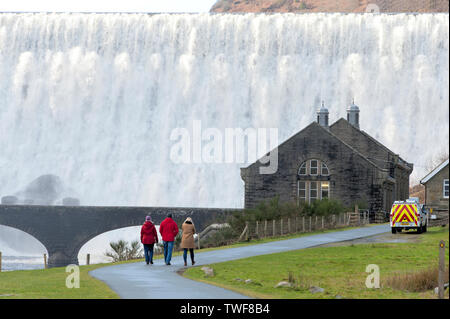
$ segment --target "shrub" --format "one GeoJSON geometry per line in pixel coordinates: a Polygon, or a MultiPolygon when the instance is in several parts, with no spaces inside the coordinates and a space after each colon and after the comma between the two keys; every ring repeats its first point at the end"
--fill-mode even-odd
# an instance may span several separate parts
{"type": "Polygon", "coordinates": [[[118,240],[120,241],[110,243],[111,251],[105,253],[105,256],[112,258],[114,262],[127,260],[138,259],[143,257],[142,252],[142,247],[138,241],[134,241],[129,243],[124,240],[118,240]]]}

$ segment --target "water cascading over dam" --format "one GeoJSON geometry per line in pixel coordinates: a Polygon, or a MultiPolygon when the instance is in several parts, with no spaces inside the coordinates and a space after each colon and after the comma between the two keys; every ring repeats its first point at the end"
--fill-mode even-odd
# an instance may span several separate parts
{"type": "Polygon", "coordinates": [[[247,163],[210,163],[176,164],[170,160],[171,132],[176,128],[192,129],[193,121],[200,120],[203,128],[277,128],[280,143],[314,120],[322,99],[330,111],[330,122],[345,116],[345,109],[354,97],[361,110],[361,128],[416,166],[412,177],[418,179],[425,175],[427,162],[435,152],[448,150],[449,104],[449,25],[448,14],[198,14],[26,14],[2,13],[0,17],[0,196],[14,194],[40,175],[54,174],[73,189],[83,205],[242,207],[244,190],[239,171],[247,163]]]}

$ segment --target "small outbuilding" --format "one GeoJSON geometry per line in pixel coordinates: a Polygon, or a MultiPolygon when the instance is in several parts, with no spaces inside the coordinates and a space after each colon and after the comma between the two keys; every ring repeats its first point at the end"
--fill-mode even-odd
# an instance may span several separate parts
{"type": "Polygon", "coordinates": [[[432,208],[438,211],[449,211],[449,158],[439,165],[424,177],[420,182],[421,184],[425,186],[425,205],[432,208]]]}

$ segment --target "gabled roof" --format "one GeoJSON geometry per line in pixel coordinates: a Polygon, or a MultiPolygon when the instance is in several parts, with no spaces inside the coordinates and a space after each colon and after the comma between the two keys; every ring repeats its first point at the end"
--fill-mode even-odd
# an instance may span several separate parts
{"type": "MultiPolygon", "coordinates": [[[[333,126],[334,126],[339,123],[343,123],[344,124],[348,127],[352,129],[355,133],[360,134],[360,135],[374,143],[378,148],[381,151],[387,152],[393,156],[397,156],[399,154],[397,154],[391,150],[374,138],[364,131],[359,129],[358,129],[349,123],[346,119],[342,118],[341,118],[331,125],[330,126],[330,130],[332,130],[333,126]]],[[[411,170],[412,168],[412,164],[407,162],[399,156],[399,160],[409,167],[411,170]]],[[[366,154],[363,155],[366,156],[366,154]]]]}
{"type": "MultiPolygon", "coordinates": [[[[362,154],[356,149],[350,145],[345,142],[337,136],[317,123],[317,122],[314,121],[300,131],[296,133],[278,146],[277,149],[281,148],[281,147],[297,137],[305,131],[313,127],[316,127],[322,130],[322,132],[329,135],[336,140],[341,143],[354,153],[359,156],[371,165],[375,167],[380,170],[384,171],[385,169],[379,166],[375,163],[362,154]]],[[[257,161],[244,168],[240,168],[243,169],[247,169],[256,164],[261,160],[259,158],[257,161]]],[[[269,151],[272,152],[273,150],[269,151]]]]}
{"type": "Polygon", "coordinates": [[[420,182],[421,184],[425,184],[426,183],[438,173],[445,167],[449,164],[449,159],[447,159],[438,166],[424,177],[420,182]]]}

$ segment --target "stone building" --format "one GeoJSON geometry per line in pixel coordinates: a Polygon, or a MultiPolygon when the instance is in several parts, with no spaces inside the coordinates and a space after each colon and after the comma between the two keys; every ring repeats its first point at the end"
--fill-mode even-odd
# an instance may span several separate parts
{"type": "Polygon", "coordinates": [[[428,174],[419,182],[425,186],[425,205],[433,208],[433,210],[442,211],[449,211],[449,159],[447,159],[428,174]]]}
{"type": "Polygon", "coordinates": [[[241,177],[245,184],[245,208],[255,207],[258,203],[279,196],[280,201],[287,202],[310,202],[326,198],[339,199],[344,205],[351,206],[357,203],[365,202],[371,211],[390,211],[393,201],[409,198],[409,177],[413,169],[413,164],[407,162],[359,128],[359,107],[352,103],[347,109],[347,119],[341,118],[329,127],[329,111],[323,106],[317,113],[317,120],[278,146],[278,170],[273,174],[260,174],[259,168],[264,165],[258,161],[245,168],[241,168],[241,177]]]}

